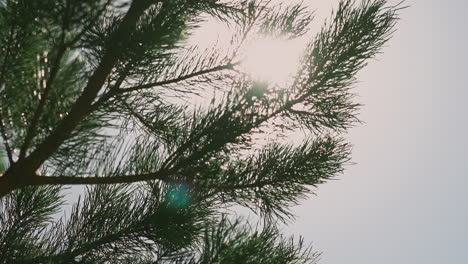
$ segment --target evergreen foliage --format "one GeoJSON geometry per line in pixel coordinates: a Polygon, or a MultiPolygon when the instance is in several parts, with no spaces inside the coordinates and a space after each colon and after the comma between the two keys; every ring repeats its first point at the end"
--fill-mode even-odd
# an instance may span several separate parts
{"type": "Polygon", "coordinates": [[[359,107],[350,89],[355,83],[355,75],[382,47],[391,36],[400,6],[388,6],[386,0],[341,1],[331,18],[305,47],[297,74],[287,85],[259,81],[241,69],[243,46],[260,35],[294,39],[308,34],[314,15],[302,5],[273,5],[266,1],[162,0],[0,0],[0,155],[0,263],[316,263],[320,255],[304,244],[302,239],[283,238],[276,224],[294,220],[290,208],[311,193],[311,188],[341,173],[350,159],[350,146],[340,135],[358,121],[356,114],[359,107]],[[215,19],[229,26],[232,31],[231,46],[200,50],[187,39],[206,19],[215,19]],[[309,135],[301,144],[271,143],[258,145],[258,138],[270,130],[283,137],[291,130],[302,130],[309,135]],[[229,215],[231,206],[246,206],[264,220],[262,227],[255,228],[245,221],[229,215]],[[86,190],[69,212],[62,212],[67,200],[67,188],[71,185],[86,185],[86,190]],[[207,104],[192,103],[192,99],[214,95],[207,104]]]}

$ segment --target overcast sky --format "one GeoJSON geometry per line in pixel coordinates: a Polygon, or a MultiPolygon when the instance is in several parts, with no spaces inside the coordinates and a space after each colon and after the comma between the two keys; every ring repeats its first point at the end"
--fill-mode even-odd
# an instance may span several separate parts
{"type": "MultiPolygon", "coordinates": [[[[458,0],[407,0],[408,9],[402,11],[396,34],[378,58],[359,74],[360,82],[356,90],[364,106],[360,116],[365,124],[352,129],[349,137],[354,146],[353,159],[357,164],[348,168],[345,174],[338,180],[321,185],[316,191],[317,195],[294,210],[299,219],[289,228],[290,232],[303,235],[307,241],[313,242],[317,250],[323,251],[321,263],[372,264],[434,264],[438,263],[468,264],[468,181],[467,177],[468,165],[468,116],[467,91],[468,75],[466,63],[468,59],[467,15],[468,1],[458,0]]],[[[332,0],[305,0],[317,9],[318,18],[323,18],[338,1],[332,0]]]]}

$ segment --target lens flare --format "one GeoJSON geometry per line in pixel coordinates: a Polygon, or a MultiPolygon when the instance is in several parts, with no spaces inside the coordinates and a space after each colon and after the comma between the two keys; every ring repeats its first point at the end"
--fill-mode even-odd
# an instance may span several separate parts
{"type": "Polygon", "coordinates": [[[175,208],[183,208],[187,207],[190,203],[190,190],[188,186],[186,185],[180,184],[182,185],[178,185],[172,186],[168,194],[168,199],[169,205],[175,208]]]}

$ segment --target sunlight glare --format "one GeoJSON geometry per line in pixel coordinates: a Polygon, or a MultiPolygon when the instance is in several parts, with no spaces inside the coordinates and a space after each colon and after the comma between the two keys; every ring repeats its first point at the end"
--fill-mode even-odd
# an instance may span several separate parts
{"type": "Polygon", "coordinates": [[[274,39],[268,39],[264,38],[256,41],[250,45],[247,46],[245,50],[245,56],[241,66],[246,73],[259,80],[277,84],[283,84],[288,82],[297,71],[299,64],[299,56],[302,50],[298,47],[298,43],[292,40],[274,39]]]}

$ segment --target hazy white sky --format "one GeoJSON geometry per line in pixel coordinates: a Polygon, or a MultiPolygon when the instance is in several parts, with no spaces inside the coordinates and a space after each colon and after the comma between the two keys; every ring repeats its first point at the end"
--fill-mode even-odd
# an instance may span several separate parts
{"type": "MultiPolygon", "coordinates": [[[[467,15],[468,1],[458,0],[407,0],[408,9],[402,11],[394,38],[389,42],[381,55],[359,74],[360,83],[356,90],[364,104],[360,116],[365,124],[352,129],[349,138],[354,145],[353,160],[357,165],[351,166],[339,180],[320,185],[315,196],[294,210],[299,218],[287,231],[305,236],[306,240],[313,242],[317,250],[323,251],[322,263],[371,264],[413,264],[468,263],[468,154],[468,103],[468,76],[466,63],[468,59],[467,15]]],[[[306,0],[312,7],[316,7],[318,18],[315,23],[328,14],[331,7],[336,5],[337,0],[306,0]]]]}

